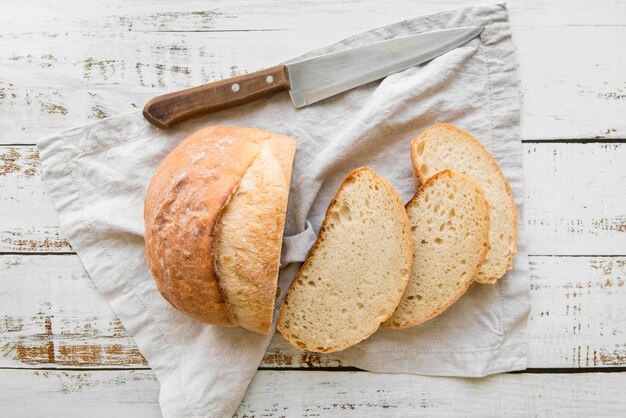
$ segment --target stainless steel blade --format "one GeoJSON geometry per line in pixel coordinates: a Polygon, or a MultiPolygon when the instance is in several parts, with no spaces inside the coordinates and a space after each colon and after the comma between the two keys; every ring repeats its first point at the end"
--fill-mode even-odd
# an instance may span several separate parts
{"type": "Polygon", "coordinates": [[[425,62],[456,48],[476,37],[483,31],[484,27],[465,27],[425,33],[391,39],[286,64],[291,87],[290,94],[294,106],[298,108],[311,104],[366,83],[380,79],[392,74],[425,62]]]}

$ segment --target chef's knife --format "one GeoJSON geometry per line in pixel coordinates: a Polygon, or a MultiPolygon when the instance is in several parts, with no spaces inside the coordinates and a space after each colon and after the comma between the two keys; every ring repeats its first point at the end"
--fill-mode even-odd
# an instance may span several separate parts
{"type": "Polygon", "coordinates": [[[288,90],[293,104],[297,108],[303,107],[356,87],[385,77],[389,75],[430,60],[462,45],[476,37],[483,31],[484,27],[464,27],[425,33],[386,40],[281,65],[259,71],[156,97],[147,103],[143,110],[144,117],[155,126],[162,128],[170,128],[191,118],[244,104],[288,90]]]}

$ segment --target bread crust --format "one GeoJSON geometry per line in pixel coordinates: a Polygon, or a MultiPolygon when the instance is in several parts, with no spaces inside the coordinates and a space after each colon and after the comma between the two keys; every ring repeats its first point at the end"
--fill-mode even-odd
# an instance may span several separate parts
{"type": "Polygon", "coordinates": [[[499,277],[492,277],[485,279],[476,279],[477,282],[485,284],[493,284],[509,270],[512,269],[513,260],[517,252],[518,238],[518,221],[519,215],[517,207],[514,201],[513,195],[508,182],[494,158],[487,150],[484,145],[469,133],[449,124],[443,123],[438,123],[428,128],[417,137],[412,140],[411,145],[411,155],[414,177],[420,184],[424,184],[427,178],[422,175],[419,169],[419,158],[417,154],[416,146],[431,130],[440,129],[451,131],[468,140],[484,152],[488,160],[500,177],[505,186],[506,191],[512,204],[514,224],[514,246],[507,263],[506,269],[499,277]]]}
{"type": "MultiPolygon", "coordinates": [[[[337,204],[338,197],[346,187],[359,172],[366,171],[371,172],[388,190],[394,196],[400,207],[404,207],[402,200],[395,188],[385,179],[381,177],[371,168],[364,166],[356,169],[348,174],[335,194],[327,209],[326,213],[315,242],[302,266],[290,285],[280,310],[277,328],[285,338],[295,347],[301,350],[304,350],[327,353],[341,351],[369,337],[379,328],[380,324],[376,325],[369,334],[363,336],[361,340],[331,347],[324,350],[318,350],[313,347],[304,346],[291,337],[290,333],[286,332],[283,328],[281,319],[283,314],[282,306],[288,303],[289,296],[290,292],[303,273],[307,269],[310,264],[312,259],[323,242],[320,238],[324,236],[324,232],[328,229],[331,221],[331,215],[337,204]]],[[[411,267],[413,256],[413,245],[408,218],[405,213],[403,220],[403,228],[408,245],[409,253],[406,259],[407,265],[411,267]]],[[[395,302],[385,316],[385,320],[391,316],[402,299],[402,291],[395,302]]],[[[409,268],[404,281],[406,287],[410,276],[410,267],[409,268]]]]}
{"type": "MultiPolygon", "coordinates": [[[[163,161],[156,171],[148,187],[144,207],[145,233],[145,245],[147,261],[160,293],[172,306],[189,316],[204,323],[227,326],[238,326],[232,307],[224,295],[215,261],[215,248],[218,237],[216,228],[222,212],[229,202],[240,181],[261,150],[264,143],[277,135],[255,128],[214,126],[197,131],[179,144],[163,161]]],[[[288,179],[292,173],[286,160],[293,159],[293,149],[280,157],[284,167],[289,167],[288,179]]]]}
{"type": "MultiPolygon", "coordinates": [[[[404,207],[408,209],[416,203],[420,196],[430,188],[435,186],[436,181],[440,178],[446,176],[452,178],[456,178],[472,188],[477,195],[481,196],[481,201],[484,205],[487,217],[489,217],[489,205],[480,186],[468,176],[450,169],[445,169],[428,178],[425,182],[404,207]]],[[[481,266],[486,256],[488,249],[488,245],[484,246],[480,257],[480,261],[473,269],[470,275],[471,279],[467,281],[467,286],[447,302],[449,303],[440,306],[429,316],[421,320],[411,321],[401,324],[390,322],[384,322],[381,327],[396,329],[406,329],[423,323],[439,315],[463,296],[476,279],[481,266]]],[[[484,241],[488,243],[489,237],[489,222],[484,233],[484,241]]]]}

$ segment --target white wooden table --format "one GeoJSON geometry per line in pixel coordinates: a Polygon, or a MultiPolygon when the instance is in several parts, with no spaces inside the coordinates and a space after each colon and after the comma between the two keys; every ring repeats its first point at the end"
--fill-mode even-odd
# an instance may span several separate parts
{"type": "MultiPolygon", "coordinates": [[[[366,0],[268,1],[254,0],[193,1],[123,0],[60,2],[0,1],[0,316],[0,416],[127,417],[159,417],[158,383],[134,343],[92,283],[58,227],[58,221],[41,178],[35,140],[59,130],[140,108],[147,99],[157,94],[262,68],[354,33],[410,17],[468,4],[492,3],[479,0],[366,0]]],[[[524,101],[521,126],[525,152],[526,224],[530,239],[531,294],[529,371],[518,374],[504,374],[480,380],[375,374],[347,368],[331,355],[301,354],[276,336],[238,412],[237,416],[361,416],[454,415],[625,416],[626,404],[626,250],[626,3],[619,1],[534,0],[509,2],[510,18],[518,51],[524,101]]]]}

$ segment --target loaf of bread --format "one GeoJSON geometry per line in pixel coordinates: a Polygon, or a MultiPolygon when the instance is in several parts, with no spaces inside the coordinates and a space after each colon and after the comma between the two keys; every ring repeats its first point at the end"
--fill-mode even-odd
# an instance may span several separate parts
{"type": "Polygon", "coordinates": [[[395,312],[382,326],[400,329],[418,325],[438,315],[463,295],[476,277],[477,273],[485,258],[488,246],[489,222],[489,207],[482,191],[475,182],[465,175],[446,169],[430,177],[406,205],[414,247],[414,255],[411,275],[401,301],[395,312]]]}
{"type": "Polygon", "coordinates": [[[401,298],[409,276],[413,255],[413,246],[407,216],[400,198],[393,186],[370,169],[364,167],[351,172],[344,181],[330,204],[316,241],[301,269],[288,290],[279,315],[278,328],[284,337],[296,348],[319,352],[330,352],[342,350],[368,337],[393,313],[401,298]]]}
{"type": "Polygon", "coordinates": [[[429,128],[412,141],[411,151],[413,164],[416,176],[422,184],[433,175],[447,168],[467,175],[478,184],[483,191],[490,207],[490,219],[489,246],[486,257],[475,280],[482,283],[494,283],[510,269],[517,249],[517,211],[509,185],[496,162],[480,142],[466,132],[447,124],[438,124],[429,128]]]}
{"type": "Polygon", "coordinates": [[[228,326],[240,326],[261,334],[268,334],[272,324],[284,224],[296,141],[288,137],[253,128],[216,126],[200,130],[183,141],[163,161],[152,178],[146,194],[144,211],[145,227],[145,245],[148,264],[160,292],[176,309],[204,323],[228,326]]]}

